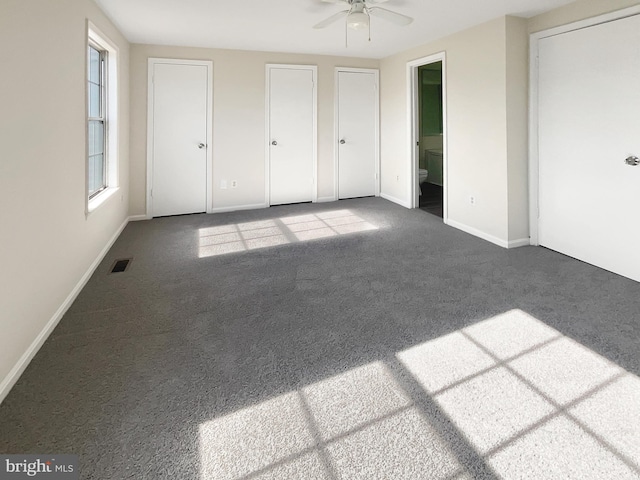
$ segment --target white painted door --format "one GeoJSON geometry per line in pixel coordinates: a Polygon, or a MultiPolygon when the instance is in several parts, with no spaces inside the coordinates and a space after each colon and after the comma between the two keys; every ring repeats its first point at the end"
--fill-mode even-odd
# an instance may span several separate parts
{"type": "Polygon", "coordinates": [[[208,69],[206,65],[155,63],[153,67],[153,122],[151,206],[153,216],[161,216],[202,212],[206,212],[207,186],[207,125],[208,69]]]}
{"type": "Polygon", "coordinates": [[[269,204],[274,205],[314,201],[315,113],[315,67],[278,67],[270,66],[267,71],[269,84],[268,140],[269,144],[269,204]]]}
{"type": "Polygon", "coordinates": [[[378,100],[377,75],[373,72],[338,71],[337,80],[338,103],[337,107],[338,155],[338,198],[343,199],[376,195],[377,172],[376,167],[377,160],[378,100]]]}
{"type": "Polygon", "coordinates": [[[640,253],[637,248],[640,237],[640,166],[630,166],[624,160],[633,155],[640,155],[640,15],[542,39],[539,44],[539,241],[541,245],[636,280],[640,281],[640,253]]]}

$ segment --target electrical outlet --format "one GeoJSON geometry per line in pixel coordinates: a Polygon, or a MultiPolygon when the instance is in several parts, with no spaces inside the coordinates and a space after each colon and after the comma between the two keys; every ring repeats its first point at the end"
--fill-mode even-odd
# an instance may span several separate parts
{"type": "Polygon", "coordinates": [[[222,189],[227,189],[227,180],[221,180],[220,187],[222,189]]]}
{"type": "Polygon", "coordinates": [[[469,199],[470,204],[474,206],[476,205],[476,200],[475,196],[470,196],[469,199]]]}
{"type": "Polygon", "coordinates": [[[396,180],[397,181],[399,181],[399,175],[397,175],[396,180]]]}
{"type": "Polygon", "coordinates": [[[239,183],[235,180],[232,180],[231,183],[231,188],[237,188],[238,184],[239,183]]]}

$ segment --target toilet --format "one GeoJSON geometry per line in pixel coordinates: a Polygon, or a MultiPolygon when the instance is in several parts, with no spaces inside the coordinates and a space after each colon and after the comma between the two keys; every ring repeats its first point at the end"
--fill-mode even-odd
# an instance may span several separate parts
{"type": "Polygon", "coordinates": [[[428,170],[424,169],[419,169],[419,181],[420,195],[422,195],[421,185],[422,183],[426,182],[428,175],[428,170]]]}

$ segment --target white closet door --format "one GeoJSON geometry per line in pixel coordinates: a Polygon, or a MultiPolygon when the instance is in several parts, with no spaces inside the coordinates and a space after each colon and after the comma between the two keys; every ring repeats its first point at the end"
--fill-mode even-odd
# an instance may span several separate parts
{"type": "Polygon", "coordinates": [[[338,71],[337,77],[338,111],[337,117],[338,127],[338,198],[343,199],[376,195],[376,178],[378,115],[378,98],[377,75],[373,72],[338,71]]]}
{"type": "Polygon", "coordinates": [[[640,165],[634,167],[632,156],[640,156],[640,24],[640,15],[542,39],[539,44],[539,240],[541,245],[603,268],[640,281],[640,252],[637,245],[640,240],[640,165]]]}
{"type": "Polygon", "coordinates": [[[208,67],[203,65],[158,63],[153,66],[152,87],[153,91],[152,196],[152,216],[158,216],[205,212],[207,197],[207,133],[208,67]]]}
{"type": "Polygon", "coordinates": [[[268,120],[270,205],[308,202],[314,199],[315,120],[315,72],[314,68],[293,66],[281,67],[269,66],[267,70],[269,90],[269,105],[268,120]]]}

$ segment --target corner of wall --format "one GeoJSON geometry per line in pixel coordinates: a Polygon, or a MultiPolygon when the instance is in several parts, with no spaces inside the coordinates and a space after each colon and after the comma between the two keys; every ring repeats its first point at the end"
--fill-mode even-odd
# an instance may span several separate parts
{"type": "Polygon", "coordinates": [[[506,71],[507,157],[507,193],[508,215],[508,242],[520,244],[529,238],[528,177],[528,43],[527,20],[522,18],[507,16],[505,37],[506,71]]]}
{"type": "Polygon", "coordinates": [[[528,33],[533,33],[574,22],[638,5],[638,0],[578,0],[550,11],[528,19],[527,24],[528,33]]]}

